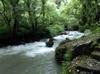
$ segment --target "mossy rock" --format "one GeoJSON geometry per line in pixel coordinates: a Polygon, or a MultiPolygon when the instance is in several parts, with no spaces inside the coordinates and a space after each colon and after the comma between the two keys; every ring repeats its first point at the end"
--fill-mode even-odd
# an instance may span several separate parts
{"type": "Polygon", "coordinates": [[[65,47],[60,47],[56,48],[56,49],[55,53],[56,51],[55,56],[55,57],[58,63],[61,63],[65,60],[64,55],[66,54],[67,48],[65,47]]]}

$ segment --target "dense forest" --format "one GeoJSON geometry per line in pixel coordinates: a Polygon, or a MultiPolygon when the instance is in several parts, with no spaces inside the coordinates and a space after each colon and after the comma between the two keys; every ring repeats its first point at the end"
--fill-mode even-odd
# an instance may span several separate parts
{"type": "MultiPolygon", "coordinates": [[[[62,70],[61,74],[92,74],[90,69],[90,73],[83,73],[85,72],[79,73],[79,72],[80,70],[75,69],[78,73],[72,73],[72,66],[71,68],[69,67],[73,59],[80,55],[84,55],[82,54],[88,53],[89,56],[91,56],[92,52],[96,49],[100,49],[100,7],[100,0],[0,0],[0,47],[4,46],[13,45],[18,45],[32,42],[39,41],[42,39],[47,39],[47,38],[51,39],[56,36],[64,34],[67,31],[76,31],[84,33],[84,34],[89,33],[89,36],[88,34],[79,39],[75,40],[70,40],[72,41],[66,39],[65,41],[61,42],[59,46],[56,49],[55,55],[58,62],[60,61],[60,65],[62,65],[62,70]],[[71,51],[66,52],[69,48],[71,51]],[[89,49],[93,49],[94,50],[89,50],[89,49]],[[78,49],[82,49],[82,52],[81,50],[78,49]],[[87,49],[86,50],[86,51],[83,50],[87,49]],[[67,56],[65,55],[68,54],[67,56]],[[67,61],[68,63],[65,62],[67,61]],[[73,56],[74,54],[74,58],[73,56]]],[[[100,72],[93,70],[93,74],[100,74],[100,72]]],[[[55,43],[51,43],[50,47],[53,47],[51,46],[55,43]]],[[[50,41],[53,42],[53,40],[50,41]]],[[[83,66],[82,69],[83,71],[83,66]]]]}
{"type": "Polygon", "coordinates": [[[56,35],[64,31],[65,30],[76,30],[84,32],[87,29],[93,30],[99,26],[100,26],[100,1],[98,0],[88,0],[90,1],[84,0],[48,0],[0,0],[0,40],[8,40],[9,44],[11,42],[11,41],[16,42],[16,40],[26,41],[30,40],[30,39],[34,41],[43,38],[51,37],[56,35]],[[10,42],[9,41],[10,38],[10,42]]]}

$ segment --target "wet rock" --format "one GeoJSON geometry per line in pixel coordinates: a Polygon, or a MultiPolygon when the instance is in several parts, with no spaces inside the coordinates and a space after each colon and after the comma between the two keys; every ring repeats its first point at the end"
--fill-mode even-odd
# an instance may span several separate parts
{"type": "Polygon", "coordinates": [[[100,38],[96,40],[97,44],[100,43],[100,38]]]}
{"type": "Polygon", "coordinates": [[[66,41],[60,44],[58,48],[57,46],[55,53],[56,53],[55,57],[56,56],[57,61],[64,61],[65,58],[64,58],[67,51],[71,50],[72,52],[72,58],[74,58],[81,55],[86,54],[90,54],[93,50],[91,48],[92,41],[82,42],[78,44],[77,41],[77,40],[73,41],[66,41]]]}
{"type": "MultiPolygon", "coordinates": [[[[70,63],[71,63],[70,66],[72,66],[73,69],[70,70],[72,70],[72,74],[100,74],[100,33],[94,33],[96,34],[92,34],[78,39],[69,41],[65,41],[59,45],[56,49],[56,53],[55,51],[56,55],[55,54],[57,61],[62,61],[69,62],[65,60],[66,58],[65,56],[69,50],[72,51],[72,59],[70,63]],[[86,56],[88,57],[85,57],[86,56]]],[[[66,69],[65,71],[67,72],[66,69]]]]}
{"type": "MultiPolygon", "coordinates": [[[[82,58],[79,63],[74,66],[76,66],[76,72],[75,70],[73,74],[100,74],[100,61],[94,59],[90,57],[86,57],[88,58],[82,58]],[[78,73],[77,71],[78,69],[79,71],[78,73]]],[[[75,60],[73,64],[77,63],[76,62],[75,60]]]]}
{"type": "Polygon", "coordinates": [[[70,42],[71,40],[67,38],[65,38],[67,39],[63,41],[59,44],[62,45],[66,43],[66,42],[70,42]]]}
{"type": "Polygon", "coordinates": [[[70,39],[66,38],[66,41],[72,41],[70,39]]]}
{"type": "Polygon", "coordinates": [[[56,48],[56,50],[55,57],[58,63],[62,63],[65,59],[64,56],[67,50],[67,48],[65,47],[60,47],[56,48]]]}
{"type": "MultiPolygon", "coordinates": [[[[99,38],[98,34],[97,35],[95,34],[84,37],[84,38],[83,37],[78,39],[72,40],[71,41],[67,41],[66,40],[61,43],[60,44],[56,50],[56,52],[59,52],[59,54],[57,54],[56,56],[59,56],[60,55],[60,52],[61,52],[61,54],[63,53],[61,51],[66,52],[67,50],[71,50],[73,52],[72,54],[73,54],[73,58],[74,58],[80,55],[90,55],[92,51],[93,52],[94,51],[94,48],[96,46],[97,43],[96,42],[98,39],[99,38]],[[62,49],[65,48],[65,50],[62,49]],[[59,48],[59,50],[58,49],[59,48]]],[[[63,55],[62,56],[63,56],[63,55]]]]}
{"type": "Polygon", "coordinates": [[[53,41],[55,40],[52,38],[51,37],[47,43],[46,41],[46,46],[48,47],[52,47],[54,43],[53,41]]]}
{"type": "Polygon", "coordinates": [[[99,61],[100,61],[100,48],[95,48],[93,52],[91,52],[91,57],[99,61]]]}
{"type": "Polygon", "coordinates": [[[73,57],[74,55],[73,59],[74,58],[81,55],[88,55],[94,50],[91,49],[91,45],[93,42],[91,40],[91,42],[84,44],[80,45],[76,45],[73,51],[73,57]]]}

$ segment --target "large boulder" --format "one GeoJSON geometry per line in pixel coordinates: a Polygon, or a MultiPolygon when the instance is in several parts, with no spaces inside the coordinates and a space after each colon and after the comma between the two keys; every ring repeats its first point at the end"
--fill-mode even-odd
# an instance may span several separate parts
{"type": "Polygon", "coordinates": [[[59,45],[56,49],[56,53],[55,51],[56,55],[55,56],[57,61],[59,62],[60,60],[61,64],[64,60],[65,64],[65,71],[64,70],[65,74],[70,71],[72,74],[100,74],[100,35],[99,31],[98,33],[94,32],[96,33],[86,36],[85,36],[81,38],[74,40],[69,41],[65,41],[59,45]],[[72,56],[70,61],[68,62],[66,59],[67,59],[66,56],[67,55],[70,50],[72,55],[72,56]],[[70,63],[70,66],[66,66],[69,62],[70,63]]]}
{"type": "Polygon", "coordinates": [[[100,74],[100,61],[97,60],[88,56],[80,56],[82,57],[77,57],[77,59],[74,59],[71,64],[71,66],[72,64],[75,68],[72,70],[73,74],[100,74]],[[80,58],[80,59],[79,60],[79,58],[80,58]]]}
{"type": "Polygon", "coordinates": [[[57,47],[56,49],[55,58],[56,56],[56,61],[59,63],[61,63],[65,60],[64,55],[66,54],[67,48],[65,47],[57,47]]]}
{"type": "Polygon", "coordinates": [[[80,38],[75,40],[67,41],[67,40],[62,43],[60,43],[60,44],[56,49],[55,54],[56,52],[55,56],[58,61],[61,60],[59,61],[63,61],[64,57],[64,54],[66,54],[66,52],[70,50],[71,52],[72,50],[73,58],[74,58],[80,55],[87,54],[89,54],[94,50],[90,48],[94,48],[94,45],[95,47],[97,40],[99,43],[100,34],[91,34],[91,35],[80,38]]]}
{"type": "Polygon", "coordinates": [[[94,50],[91,48],[91,46],[93,42],[92,40],[91,42],[80,45],[76,45],[74,48],[73,53],[72,51],[73,58],[74,58],[81,55],[87,55],[92,54],[90,53],[94,50]]]}

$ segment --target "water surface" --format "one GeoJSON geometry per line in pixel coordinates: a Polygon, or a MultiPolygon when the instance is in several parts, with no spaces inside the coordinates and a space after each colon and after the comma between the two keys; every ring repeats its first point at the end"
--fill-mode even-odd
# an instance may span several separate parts
{"type": "Polygon", "coordinates": [[[67,35],[59,35],[53,38],[56,40],[54,40],[54,44],[53,47],[49,48],[48,46],[47,48],[45,42],[49,40],[48,39],[40,40],[39,42],[29,43],[24,44],[26,45],[10,46],[2,48],[0,48],[0,74],[60,74],[60,66],[58,65],[57,64],[55,60],[55,51],[56,47],[60,44],[59,43],[67,38],[71,40],[79,38],[83,36],[85,34],[75,31],[67,31],[67,35]]]}

